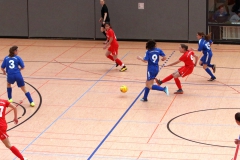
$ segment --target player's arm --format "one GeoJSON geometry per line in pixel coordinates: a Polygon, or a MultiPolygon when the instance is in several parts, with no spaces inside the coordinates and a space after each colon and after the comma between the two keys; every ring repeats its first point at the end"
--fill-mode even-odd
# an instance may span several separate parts
{"type": "Polygon", "coordinates": [[[175,62],[165,66],[165,67],[170,66],[176,65],[177,64],[181,62],[180,60],[179,60],[175,62]]]}
{"type": "Polygon", "coordinates": [[[147,60],[143,60],[145,59],[140,56],[137,56],[137,59],[145,63],[149,62],[147,60]]]}
{"type": "Polygon", "coordinates": [[[19,67],[20,71],[24,69],[25,68],[23,60],[19,57],[18,56],[19,60],[19,64],[20,68],[19,67]]]}
{"type": "Polygon", "coordinates": [[[18,124],[17,112],[17,108],[13,105],[11,103],[7,106],[10,107],[14,112],[14,120],[12,120],[16,123],[14,124],[18,124]]]}
{"type": "Polygon", "coordinates": [[[5,58],[3,62],[2,61],[1,69],[3,73],[3,75],[6,75],[6,71],[5,70],[6,67],[5,62],[5,58]]]}
{"type": "Polygon", "coordinates": [[[110,45],[113,40],[113,37],[110,37],[108,43],[104,46],[104,50],[105,49],[110,45]]]}
{"type": "Polygon", "coordinates": [[[163,61],[164,61],[168,58],[165,56],[164,56],[160,59],[163,61]]]}
{"type": "Polygon", "coordinates": [[[104,13],[103,23],[105,23],[105,21],[107,17],[107,12],[104,13]]]}
{"type": "Polygon", "coordinates": [[[193,56],[195,59],[195,64],[193,65],[197,66],[198,58],[199,57],[193,54],[193,56]]]}

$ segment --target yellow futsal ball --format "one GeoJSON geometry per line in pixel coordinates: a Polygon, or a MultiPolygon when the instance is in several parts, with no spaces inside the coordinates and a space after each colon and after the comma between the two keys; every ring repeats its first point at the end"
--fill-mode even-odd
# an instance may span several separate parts
{"type": "Polygon", "coordinates": [[[128,90],[127,86],[123,85],[120,87],[120,91],[123,93],[126,93],[128,90]]]}

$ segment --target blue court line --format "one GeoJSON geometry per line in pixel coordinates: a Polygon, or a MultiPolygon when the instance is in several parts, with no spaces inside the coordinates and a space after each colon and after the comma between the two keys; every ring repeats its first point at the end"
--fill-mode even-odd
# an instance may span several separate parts
{"type": "Polygon", "coordinates": [[[105,141],[112,132],[124,117],[127,113],[132,107],[143,92],[145,89],[145,87],[135,99],[132,103],[120,118],[108,133],[96,148],[88,158],[88,160],[90,160],[97,151],[105,141]]]}
{"type": "MultiPolygon", "coordinates": [[[[32,144],[43,134],[54,124],[70,109],[89,91],[99,82],[102,78],[110,72],[115,65],[113,66],[104,74],[91,86],[89,86],[91,87],[86,90],[88,91],[86,91],[72,104],[60,115],[45,129],[31,142],[20,152],[22,153],[32,144]]],[[[121,59],[123,59],[127,56],[129,52],[125,54],[121,59]]],[[[14,160],[17,158],[18,157],[14,158],[14,160]]]]}
{"type": "MultiPolygon", "coordinates": [[[[101,146],[112,132],[120,122],[127,113],[132,107],[135,103],[136,101],[144,91],[145,89],[144,87],[143,89],[132,103],[120,118],[108,133],[96,148],[89,157],[88,160],[90,160],[101,146]]],[[[161,69],[165,66],[168,61],[172,56],[175,52],[174,50],[170,55],[165,61],[159,69],[159,71],[160,73],[161,69]]]]}

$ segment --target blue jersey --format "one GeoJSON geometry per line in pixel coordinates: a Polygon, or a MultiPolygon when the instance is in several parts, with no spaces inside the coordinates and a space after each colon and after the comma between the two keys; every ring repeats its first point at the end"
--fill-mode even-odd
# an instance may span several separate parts
{"type": "Polygon", "coordinates": [[[155,70],[159,70],[159,56],[163,57],[165,56],[164,52],[160,49],[159,48],[155,48],[152,50],[148,50],[147,49],[146,54],[144,58],[145,61],[148,61],[148,71],[155,70]]]}
{"type": "Polygon", "coordinates": [[[212,54],[211,47],[212,40],[207,41],[203,38],[201,39],[200,39],[198,44],[199,46],[198,51],[203,51],[203,53],[204,55],[208,53],[208,54],[212,54]]]}
{"type": "Polygon", "coordinates": [[[22,59],[18,56],[11,57],[7,56],[8,57],[5,57],[3,62],[2,63],[1,68],[4,68],[5,69],[6,67],[6,71],[7,75],[15,74],[20,72],[19,65],[22,68],[24,68],[24,63],[22,59]]]}

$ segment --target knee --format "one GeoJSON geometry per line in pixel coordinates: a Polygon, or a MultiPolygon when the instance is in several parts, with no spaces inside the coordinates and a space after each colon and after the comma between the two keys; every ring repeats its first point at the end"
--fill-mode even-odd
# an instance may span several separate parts
{"type": "Polygon", "coordinates": [[[205,69],[207,68],[207,65],[205,64],[202,65],[204,70],[205,69]]]}

